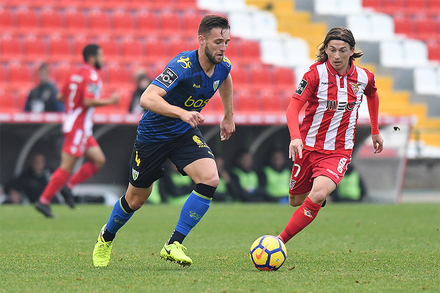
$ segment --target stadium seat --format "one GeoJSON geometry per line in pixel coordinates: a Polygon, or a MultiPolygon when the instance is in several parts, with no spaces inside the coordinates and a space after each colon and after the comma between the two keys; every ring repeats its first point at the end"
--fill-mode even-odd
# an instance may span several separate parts
{"type": "Polygon", "coordinates": [[[269,89],[265,89],[258,92],[260,96],[261,101],[262,105],[262,109],[266,112],[273,112],[278,111],[285,112],[287,108],[283,107],[282,98],[278,96],[275,92],[269,89]]]}
{"type": "Polygon", "coordinates": [[[62,63],[58,63],[56,67],[52,69],[52,72],[55,80],[57,84],[60,88],[61,89],[64,84],[66,81],[66,80],[73,70],[73,69],[69,62],[60,62],[62,63]]]}
{"type": "MultiPolygon", "coordinates": [[[[183,10],[182,25],[184,32],[184,33],[187,37],[192,35],[196,36],[197,34],[199,24],[203,17],[203,15],[197,11],[192,9],[185,9],[187,10],[183,10]]],[[[187,0],[188,3],[189,0],[187,0]]]]}
{"type": "Polygon", "coordinates": [[[169,61],[170,57],[169,48],[163,38],[149,37],[151,38],[147,38],[146,43],[146,57],[148,61],[149,62],[166,61],[164,60],[169,61]]]}
{"type": "Polygon", "coordinates": [[[247,66],[233,66],[231,71],[231,75],[233,80],[234,88],[245,88],[249,86],[250,85],[249,78],[248,79],[249,74],[247,68],[247,66]]]}
{"type": "Polygon", "coordinates": [[[175,36],[170,38],[169,40],[170,56],[173,57],[177,55],[179,53],[183,51],[193,50],[195,48],[191,48],[187,42],[179,36],[177,35],[175,36]]]}
{"type": "Polygon", "coordinates": [[[8,61],[11,59],[18,59],[22,57],[23,52],[23,48],[22,39],[18,36],[5,33],[0,35],[0,60],[4,61],[8,61]]]}
{"type": "Polygon", "coordinates": [[[19,88],[17,87],[24,88],[28,88],[32,86],[33,84],[33,75],[29,66],[28,65],[17,61],[14,61],[10,63],[9,70],[9,78],[10,84],[12,87],[19,88]]]}
{"type": "Polygon", "coordinates": [[[203,107],[202,114],[203,114],[215,112],[219,113],[223,113],[222,102],[221,98],[218,92],[218,90],[215,95],[211,98],[204,108],[203,107]]]}
{"type": "Polygon", "coordinates": [[[239,63],[241,58],[240,59],[242,48],[241,44],[241,39],[239,38],[235,38],[229,42],[225,54],[231,61],[233,64],[237,64],[239,63]]]}
{"type": "Polygon", "coordinates": [[[122,65],[122,66],[117,63],[110,63],[104,68],[103,69],[103,79],[104,83],[108,83],[112,85],[113,87],[117,87],[132,86],[133,82],[131,78],[131,74],[127,67],[122,65]]]}
{"type": "Polygon", "coordinates": [[[84,47],[88,44],[93,43],[93,40],[89,37],[85,35],[77,34],[75,35],[74,35],[72,39],[74,59],[78,62],[83,62],[83,57],[82,55],[84,47]]]}
{"type": "Polygon", "coordinates": [[[37,59],[44,60],[48,55],[47,49],[47,45],[44,39],[33,34],[27,34],[29,35],[25,35],[24,42],[24,54],[26,57],[28,61],[33,61],[37,59]]]}
{"type": "Polygon", "coordinates": [[[26,6],[21,6],[16,10],[17,16],[17,25],[19,32],[24,33],[34,33],[38,31],[39,23],[39,16],[36,11],[37,10],[27,8],[26,6]]]}
{"type": "Polygon", "coordinates": [[[135,61],[140,62],[145,58],[145,53],[144,46],[142,42],[139,38],[134,38],[130,36],[126,36],[122,41],[122,54],[124,61],[131,62],[135,61]]]}
{"type": "Polygon", "coordinates": [[[54,9],[46,7],[41,11],[42,27],[43,31],[46,32],[54,33],[56,32],[60,32],[65,29],[64,21],[64,17],[58,9],[54,9]]]}
{"type": "Polygon", "coordinates": [[[11,31],[14,27],[15,29],[15,15],[11,9],[5,8],[4,8],[0,6],[0,30],[3,31],[11,31]]]}
{"type": "Polygon", "coordinates": [[[388,14],[391,14],[399,12],[404,12],[405,10],[405,5],[404,1],[390,0],[382,0],[382,6],[381,11],[382,11],[388,14]]]}
{"type": "Polygon", "coordinates": [[[412,18],[408,17],[407,16],[406,18],[404,14],[398,14],[393,17],[393,18],[395,26],[395,33],[398,34],[403,34],[407,36],[412,36],[414,33],[413,29],[412,18]]]}
{"type": "Polygon", "coordinates": [[[160,26],[160,34],[166,36],[177,35],[175,34],[180,35],[184,32],[182,29],[183,26],[180,14],[177,11],[173,10],[162,10],[159,14],[160,22],[159,20],[160,26]]]}
{"type": "Polygon", "coordinates": [[[52,34],[49,38],[49,53],[48,60],[52,62],[57,62],[63,60],[70,61],[71,58],[74,58],[72,47],[74,46],[72,46],[68,37],[62,37],[61,35],[57,34],[52,34]]]}
{"type": "Polygon", "coordinates": [[[243,39],[241,41],[242,48],[241,57],[241,61],[245,63],[257,63],[261,62],[260,55],[260,46],[258,42],[253,40],[249,40],[243,39]]]}
{"type": "Polygon", "coordinates": [[[425,66],[427,67],[421,67],[415,68],[414,73],[414,81],[415,91],[420,94],[436,94],[440,93],[440,69],[438,66],[437,68],[433,66],[431,67],[425,66]]]}
{"type": "Polygon", "coordinates": [[[111,15],[105,11],[100,9],[92,9],[90,12],[90,30],[91,28],[93,34],[93,32],[98,32],[101,34],[110,32],[112,28],[112,22],[111,15]]]}
{"type": "Polygon", "coordinates": [[[428,56],[427,46],[424,42],[416,40],[409,39],[407,40],[395,40],[381,41],[379,46],[380,56],[380,61],[383,66],[392,67],[411,67],[423,65],[427,64],[428,56]]]}
{"type": "Polygon", "coordinates": [[[372,8],[377,11],[379,11],[381,7],[381,0],[363,0],[362,3],[363,7],[372,8]]]}
{"type": "Polygon", "coordinates": [[[70,8],[66,10],[66,16],[65,14],[66,22],[66,29],[67,29],[69,33],[76,35],[77,34],[84,34],[89,33],[89,26],[88,15],[83,11],[85,10],[79,10],[75,8],[70,8]]]}
{"type": "Polygon", "coordinates": [[[150,10],[140,10],[139,12],[138,10],[136,17],[137,17],[138,25],[138,33],[141,35],[158,35],[160,27],[159,20],[157,14],[150,10]]]}
{"type": "Polygon", "coordinates": [[[440,61],[440,38],[438,41],[434,39],[430,40],[428,40],[426,41],[428,49],[428,56],[430,60],[435,60],[440,61]]]}
{"type": "Polygon", "coordinates": [[[411,13],[418,12],[423,12],[426,8],[426,1],[424,0],[406,0],[405,6],[406,10],[406,12],[413,12],[411,13]]]}
{"type": "Polygon", "coordinates": [[[440,1],[436,0],[427,0],[427,4],[428,10],[429,11],[433,13],[439,13],[440,11],[440,1]]]}
{"type": "Polygon", "coordinates": [[[258,64],[254,64],[256,65],[251,66],[250,73],[250,81],[253,87],[257,89],[266,89],[270,88],[273,84],[272,73],[271,67],[266,65],[258,64]]]}
{"type": "Polygon", "coordinates": [[[114,58],[118,58],[121,57],[120,43],[116,39],[104,34],[98,38],[97,43],[102,49],[104,56],[107,58],[114,60],[114,58]]]}
{"type": "Polygon", "coordinates": [[[4,113],[8,113],[19,112],[18,108],[16,104],[16,100],[13,94],[12,90],[4,89],[5,88],[0,88],[0,112],[4,113]]]}
{"type": "Polygon", "coordinates": [[[437,20],[437,21],[432,18],[424,16],[420,16],[415,19],[414,23],[415,29],[415,33],[418,39],[425,39],[437,35],[435,34],[440,34],[438,31],[439,26],[438,24],[439,20],[437,20]]]}
{"type": "Polygon", "coordinates": [[[268,64],[272,64],[282,66],[280,65],[286,64],[286,53],[285,44],[283,38],[276,36],[264,38],[260,41],[261,53],[261,59],[264,63],[268,64]]]}
{"type": "Polygon", "coordinates": [[[304,65],[309,66],[313,61],[309,59],[310,53],[309,46],[307,42],[300,38],[290,37],[284,39],[285,55],[285,61],[280,66],[297,66],[304,65]]]}
{"type": "Polygon", "coordinates": [[[296,86],[294,72],[291,68],[283,67],[275,67],[273,70],[273,77],[274,83],[276,87],[281,89],[283,88],[290,89],[294,89],[296,86]]]}
{"type": "Polygon", "coordinates": [[[347,17],[347,25],[351,30],[356,37],[356,40],[375,41],[391,39],[394,35],[394,22],[392,17],[388,15],[381,13],[361,13],[359,14],[352,14],[347,17]]]}
{"type": "Polygon", "coordinates": [[[237,111],[240,112],[254,112],[261,111],[262,109],[261,100],[260,102],[260,97],[257,92],[258,91],[252,91],[245,89],[236,89],[238,90],[234,90],[234,105],[236,105],[237,111]]]}
{"type": "Polygon", "coordinates": [[[121,9],[118,9],[113,12],[114,29],[114,33],[119,34],[131,34],[134,30],[136,26],[135,22],[135,18],[134,14],[129,11],[121,9]]]}

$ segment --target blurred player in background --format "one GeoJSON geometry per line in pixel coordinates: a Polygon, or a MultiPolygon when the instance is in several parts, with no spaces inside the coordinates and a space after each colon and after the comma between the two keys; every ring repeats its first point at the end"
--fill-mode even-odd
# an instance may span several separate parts
{"type": "Polygon", "coordinates": [[[191,230],[200,220],[208,209],[219,181],[219,177],[214,156],[197,126],[205,121],[200,112],[218,88],[223,103],[224,117],[220,124],[221,141],[227,140],[235,130],[235,124],[233,118],[231,64],[224,54],[230,40],[229,23],[226,18],[214,15],[207,15],[200,22],[198,32],[199,50],[182,52],[172,59],[163,71],[144,92],[141,98],[141,106],[147,110],[139,123],[137,135],[132,154],[128,190],[115,204],[108,221],[99,234],[93,253],[93,262],[95,267],[104,267],[108,265],[115,234],[147,200],[152,190],[152,184],[164,174],[162,166],[168,157],[183,175],[189,175],[196,184],[182,208],[179,220],[171,237],[165,244],[160,253],[161,257],[178,263],[183,266],[192,265],[192,260],[185,254],[182,242],[191,230]]]}
{"type": "Polygon", "coordinates": [[[356,42],[350,30],[342,27],[331,28],[318,50],[317,60],[304,75],[289,104],[286,115],[291,138],[289,149],[289,157],[294,161],[289,189],[289,201],[290,205],[299,207],[292,216],[284,230],[278,237],[285,243],[313,221],[321,208],[327,197],[337,186],[344,175],[351,158],[353,148],[359,108],[363,95],[366,95],[370,117],[372,141],[375,155],[383,150],[383,140],[378,129],[378,118],[379,100],[375,83],[374,74],[367,70],[354,65],[354,60],[364,55],[359,49],[355,49],[356,42]],[[299,127],[298,114],[306,102],[308,103],[301,129],[299,127]]]}
{"type": "Polygon", "coordinates": [[[103,53],[101,48],[95,44],[89,44],[83,49],[84,64],[69,76],[61,91],[58,96],[58,99],[65,102],[66,114],[63,123],[64,142],[61,155],[61,164],[52,175],[48,184],[35,205],[36,209],[42,213],[47,217],[54,217],[51,211],[49,204],[51,200],[60,189],[67,204],[73,209],[75,205],[70,189],[76,185],[85,181],[91,177],[102,167],[105,162],[105,157],[103,152],[96,140],[92,135],[93,123],[92,119],[95,107],[117,104],[119,101],[119,95],[113,94],[110,99],[100,99],[102,88],[102,80],[99,72],[103,63],[103,53]],[[83,156],[90,160],[82,165],[75,174],[71,176],[76,161],[83,156]]]}

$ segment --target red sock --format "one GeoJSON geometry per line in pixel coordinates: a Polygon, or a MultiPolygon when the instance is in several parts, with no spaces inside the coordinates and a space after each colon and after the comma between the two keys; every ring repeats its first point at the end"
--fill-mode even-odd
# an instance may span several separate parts
{"type": "Polygon", "coordinates": [[[50,180],[44,190],[39,199],[41,203],[45,204],[49,204],[55,195],[65,184],[69,178],[71,174],[67,171],[61,168],[57,168],[52,175],[50,180]]]}
{"type": "Polygon", "coordinates": [[[286,226],[283,232],[279,235],[284,243],[286,243],[294,236],[298,233],[313,221],[321,208],[321,204],[316,204],[311,201],[309,197],[307,197],[302,205],[298,207],[298,208],[293,214],[286,226]]]}
{"type": "Polygon", "coordinates": [[[67,184],[67,186],[71,189],[76,185],[86,181],[87,180],[97,173],[98,171],[97,167],[91,162],[88,162],[83,164],[80,168],[70,179],[67,184]]]}

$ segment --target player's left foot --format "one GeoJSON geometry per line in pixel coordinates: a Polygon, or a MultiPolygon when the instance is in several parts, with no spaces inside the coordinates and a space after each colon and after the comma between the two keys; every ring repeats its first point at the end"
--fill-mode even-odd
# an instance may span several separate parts
{"type": "Polygon", "coordinates": [[[93,263],[95,267],[106,267],[108,264],[110,260],[111,253],[113,242],[114,241],[108,241],[106,242],[103,237],[104,232],[106,227],[106,225],[104,225],[100,232],[93,251],[93,263]]]}
{"type": "Polygon", "coordinates": [[[66,186],[64,186],[60,191],[60,192],[64,199],[66,203],[70,208],[74,209],[75,207],[74,197],[72,192],[71,189],[66,186]]]}
{"type": "Polygon", "coordinates": [[[325,199],[323,203],[322,202],[321,207],[324,207],[326,205],[327,201],[327,199],[325,199]]]}
{"type": "Polygon", "coordinates": [[[167,260],[173,261],[177,263],[182,266],[190,266],[192,263],[192,259],[187,256],[184,251],[188,249],[180,243],[176,241],[174,243],[170,244],[165,244],[164,246],[160,252],[160,257],[167,260]]]}
{"type": "Polygon", "coordinates": [[[52,213],[49,205],[42,204],[40,201],[37,201],[35,204],[35,208],[45,216],[48,218],[55,218],[55,215],[52,213]]]}

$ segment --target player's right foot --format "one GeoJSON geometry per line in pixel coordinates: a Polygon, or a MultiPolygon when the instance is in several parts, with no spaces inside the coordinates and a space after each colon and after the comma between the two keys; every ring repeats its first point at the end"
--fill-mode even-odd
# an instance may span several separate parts
{"type": "Polygon", "coordinates": [[[322,202],[321,207],[324,207],[326,205],[327,201],[327,199],[325,199],[323,203],[322,202]]]}
{"type": "Polygon", "coordinates": [[[75,207],[74,197],[72,193],[71,189],[66,186],[64,186],[60,191],[60,192],[64,199],[66,203],[70,208],[74,209],[75,207]]]}
{"type": "Polygon", "coordinates": [[[160,252],[160,257],[167,260],[173,261],[177,263],[182,266],[188,266],[192,264],[192,260],[185,254],[184,250],[188,249],[180,243],[176,241],[174,243],[170,244],[165,244],[161,251],[160,252]]]}
{"type": "Polygon", "coordinates": [[[45,216],[48,218],[52,218],[56,217],[52,213],[49,205],[42,204],[40,201],[37,201],[35,204],[35,208],[45,216]]]}
{"type": "Polygon", "coordinates": [[[106,227],[106,225],[104,225],[100,232],[96,243],[94,248],[93,255],[93,263],[95,267],[106,267],[108,264],[110,260],[111,251],[112,249],[113,241],[108,241],[106,242],[103,237],[104,232],[106,227]]]}

